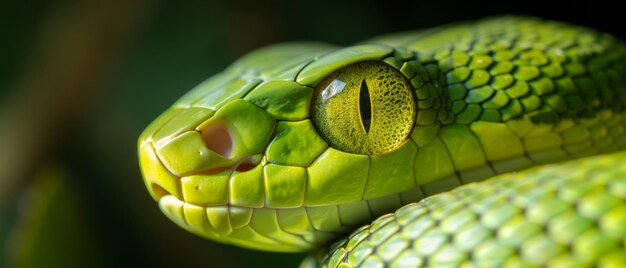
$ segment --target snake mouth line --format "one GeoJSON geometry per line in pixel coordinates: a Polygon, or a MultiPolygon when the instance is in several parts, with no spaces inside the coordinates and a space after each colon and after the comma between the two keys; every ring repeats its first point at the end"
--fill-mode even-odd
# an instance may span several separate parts
{"type": "MultiPolygon", "coordinates": [[[[285,226],[284,216],[285,210],[273,208],[253,208],[228,205],[203,206],[194,204],[181,200],[170,194],[165,194],[158,201],[161,209],[167,217],[178,225],[191,232],[200,236],[222,242],[259,250],[265,250],[291,252],[298,252],[303,250],[316,248],[346,232],[347,228],[342,232],[329,230],[325,231],[312,228],[299,229],[292,226],[285,226]]],[[[307,208],[298,208],[299,210],[306,212],[307,208]]]]}
{"type": "Polygon", "coordinates": [[[419,186],[409,191],[373,199],[366,199],[353,203],[313,207],[279,208],[265,207],[251,207],[239,206],[227,203],[219,205],[196,204],[177,197],[161,186],[155,183],[151,185],[154,193],[159,196],[157,200],[162,211],[174,222],[185,229],[193,233],[210,239],[254,249],[290,252],[298,252],[319,247],[325,245],[339,237],[353,231],[358,227],[380,216],[391,212],[407,204],[417,202],[421,195],[419,186]]]}

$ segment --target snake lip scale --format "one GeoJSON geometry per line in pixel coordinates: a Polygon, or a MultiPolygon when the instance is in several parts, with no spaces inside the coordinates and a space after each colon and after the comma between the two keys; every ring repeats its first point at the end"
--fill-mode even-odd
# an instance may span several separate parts
{"type": "Polygon", "coordinates": [[[626,168],[624,164],[626,143],[626,44],[610,35],[586,28],[537,18],[506,16],[449,25],[416,32],[386,35],[343,48],[323,43],[290,43],[274,45],[251,52],[189,91],[147,127],[138,140],[139,161],[146,187],[166,216],[184,229],[208,239],[252,249],[287,252],[317,250],[301,266],[346,267],[403,267],[412,266],[523,267],[626,266],[626,168]]]}

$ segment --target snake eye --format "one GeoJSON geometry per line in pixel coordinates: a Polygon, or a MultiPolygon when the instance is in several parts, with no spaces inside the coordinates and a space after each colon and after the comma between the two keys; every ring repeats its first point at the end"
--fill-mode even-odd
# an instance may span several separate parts
{"type": "Polygon", "coordinates": [[[338,70],[331,74],[318,84],[313,95],[312,116],[315,125],[322,136],[332,147],[349,153],[366,154],[383,154],[396,148],[407,138],[411,131],[415,120],[416,110],[416,103],[412,87],[407,79],[397,70],[387,64],[372,61],[353,64],[338,70]]]}

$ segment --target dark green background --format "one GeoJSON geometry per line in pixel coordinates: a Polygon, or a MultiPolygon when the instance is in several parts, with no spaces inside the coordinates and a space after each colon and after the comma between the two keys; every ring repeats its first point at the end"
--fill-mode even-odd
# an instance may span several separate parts
{"type": "MultiPolygon", "coordinates": [[[[79,116],[45,161],[61,167],[68,197],[50,208],[48,232],[51,236],[38,237],[40,248],[32,258],[40,258],[42,266],[55,266],[65,263],[80,265],[87,263],[104,267],[138,266],[167,267],[235,267],[296,266],[306,254],[282,254],[251,251],[200,239],[177,227],[163,216],[144,188],[138,168],[136,152],[136,139],[145,126],[190,88],[219,71],[243,54],[264,45],[282,41],[313,40],[346,45],[383,33],[431,27],[451,22],[501,14],[522,14],[566,21],[606,31],[624,39],[625,34],[623,9],[597,1],[557,3],[517,1],[462,1],[436,0],[407,2],[403,1],[357,1],[351,2],[320,0],[302,2],[292,1],[155,1],[147,7],[134,33],[102,85],[104,89],[98,96],[98,100],[85,111],[76,111],[79,116]]],[[[7,100],[16,93],[9,88],[21,71],[48,11],[57,5],[71,5],[73,1],[14,1],[0,5],[0,32],[3,39],[0,54],[0,100],[7,100]]],[[[7,238],[25,212],[18,209],[22,194],[21,190],[14,198],[15,202],[0,215],[1,267],[6,261],[13,243],[7,238]]]]}

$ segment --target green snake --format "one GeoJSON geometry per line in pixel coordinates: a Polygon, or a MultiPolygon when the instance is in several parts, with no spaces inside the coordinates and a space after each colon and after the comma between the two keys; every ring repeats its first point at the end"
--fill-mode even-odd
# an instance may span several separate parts
{"type": "Polygon", "coordinates": [[[410,33],[392,34],[342,48],[322,43],[291,43],[275,45],[254,51],[191,90],[147,127],[139,139],[140,164],[147,190],[169,218],[184,229],[208,239],[252,249],[288,252],[313,250],[333,243],[327,256],[309,259],[306,263],[332,267],[404,267],[408,266],[521,267],[626,266],[626,153],[618,152],[626,147],[626,44],[609,35],[569,24],[524,17],[497,17],[410,33]]]}

